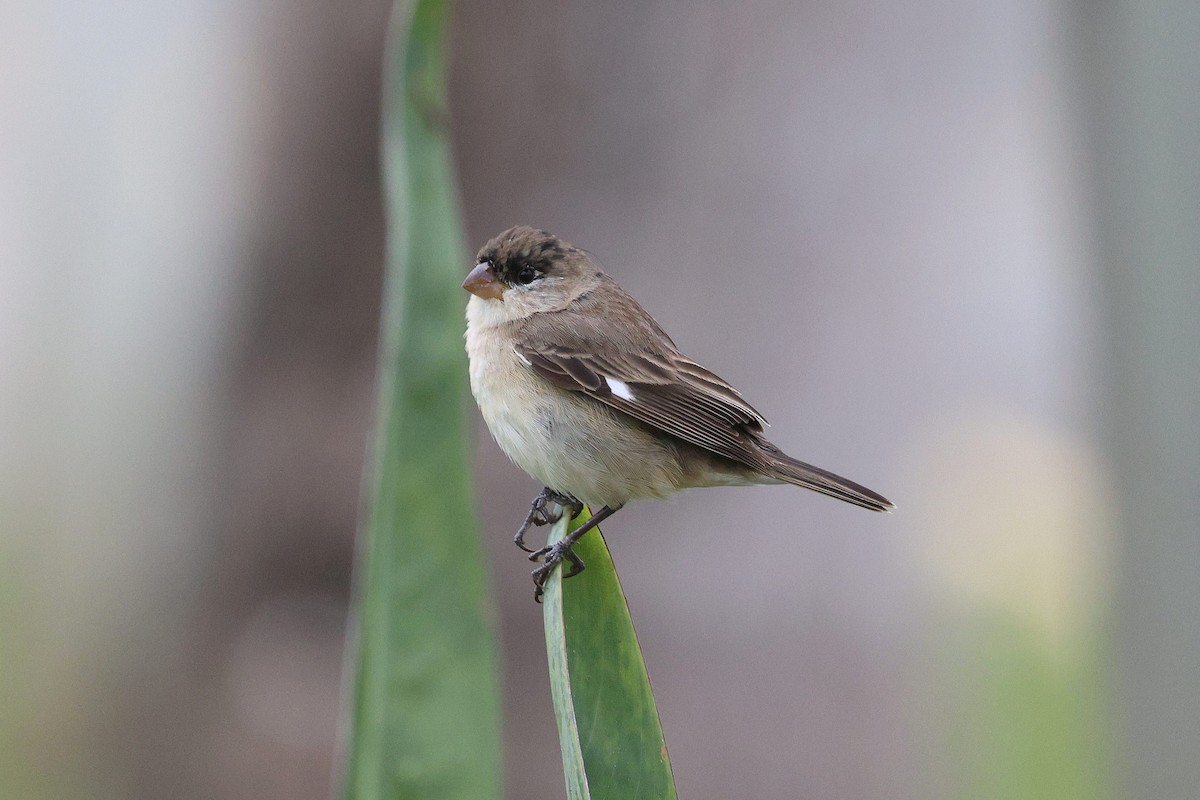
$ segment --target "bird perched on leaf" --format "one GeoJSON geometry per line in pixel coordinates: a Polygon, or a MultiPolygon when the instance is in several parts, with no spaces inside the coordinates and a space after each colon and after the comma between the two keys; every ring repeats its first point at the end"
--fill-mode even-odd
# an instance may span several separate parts
{"type": "Polygon", "coordinates": [[[491,434],[510,460],[545,486],[513,540],[543,564],[533,572],[536,599],[553,568],[564,560],[570,564],[569,578],[586,566],[571,547],[583,534],[635,498],[662,498],[685,488],[786,483],[804,487],[874,511],[889,511],[895,506],[881,495],[849,480],[786,455],[762,435],[766,421],[730,384],[681,353],[655,320],[585,252],[544,231],[520,225],[503,232],[484,245],[462,287],[472,294],[467,306],[466,342],[472,391],[491,434]],[[595,511],[588,521],[558,542],[535,551],[525,546],[524,536],[531,526],[557,522],[564,510],[574,517],[585,503],[595,511]]]}

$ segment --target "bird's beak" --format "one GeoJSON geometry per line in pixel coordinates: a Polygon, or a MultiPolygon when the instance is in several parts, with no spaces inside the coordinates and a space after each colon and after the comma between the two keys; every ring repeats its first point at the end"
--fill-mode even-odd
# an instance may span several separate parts
{"type": "Polygon", "coordinates": [[[462,287],[471,293],[481,298],[502,300],[506,285],[496,277],[490,262],[485,261],[480,263],[471,271],[463,282],[462,287]]]}

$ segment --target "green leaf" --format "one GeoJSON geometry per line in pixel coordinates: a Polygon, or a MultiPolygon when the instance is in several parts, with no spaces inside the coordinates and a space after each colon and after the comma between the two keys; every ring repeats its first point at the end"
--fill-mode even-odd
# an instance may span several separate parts
{"type": "MultiPolygon", "coordinates": [[[[677,796],[658,713],[628,607],[602,533],[597,529],[586,534],[573,548],[586,564],[586,570],[564,582],[557,568],[545,584],[544,619],[552,692],[569,799],[661,800],[677,796]]],[[[551,531],[550,542],[560,540],[568,532],[568,523],[560,520],[551,531]]],[[[589,517],[586,511],[569,525],[572,531],[589,517]]]]}
{"type": "Polygon", "coordinates": [[[397,6],[391,25],[384,117],[384,159],[388,217],[388,251],[374,464],[366,479],[368,509],[360,536],[357,582],[356,657],[344,781],[345,797],[353,800],[408,798],[423,800],[497,798],[500,792],[499,710],[494,635],[471,491],[466,362],[462,341],[464,296],[460,286],[468,262],[463,248],[445,120],[444,40],[446,3],[422,0],[397,6]]]}

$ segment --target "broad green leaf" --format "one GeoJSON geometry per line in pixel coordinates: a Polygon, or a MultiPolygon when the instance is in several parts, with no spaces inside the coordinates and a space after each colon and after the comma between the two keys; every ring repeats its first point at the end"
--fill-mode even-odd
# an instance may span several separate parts
{"type": "MultiPolygon", "coordinates": [[[[544,620],[552,691],[569,800],[620,798],[624,800],[659,800],[676,797],[673,777],[656,706],[629,610],[603,536],[598,529],[585,534],[573,549],[588,565],[583,572],[563,582],[560,568],[553,571],[544,590],[544,620]]],[[[563,538],[569,527],[563,520],[551,530],[550,542],[563,538]]],[[[569,524],[571,531],[588,519],[588,511],[569,524]]]]}
{"type": "Polygon", "coordinates": [[[349,800],[486,800],[500,795],[499,711],[493,629],[469,478],[468,391],[462,338],[464,297],[460,286],[466,266],[446,130],[443,42],[447,8],[444,2],[423,0],[397,6],[391,26],[383,126],[388,222],[388,256],[380,365],[378,419],[373,468],[367,476],[368,508],[360,538],[354,678],[343,791],[349,800]]]}

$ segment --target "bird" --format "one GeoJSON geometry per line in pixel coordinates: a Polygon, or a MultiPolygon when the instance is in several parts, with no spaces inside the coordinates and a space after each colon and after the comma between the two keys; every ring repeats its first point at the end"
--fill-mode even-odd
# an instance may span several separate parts
{"type": "Polygon", "coordinates": [[[593,255],[548,232],[523,225],[510,228],[486,242],[462,285],[471,295],[466,305],[466,345],[471,390],[492,437],[511,461],[544,486],[513,539],[540,566],[531,573],[539,603],[549,574],[564,561],[571,566],[564,579],[578,574],[586,565],[571,548],[585,533],[633,500],[664,498],[684,488],[791,483],[873,511],[891,511],[896,506],[880,494],[834,473],[792,458],[763,436],[768,421],[729,383],[682,353],[646,310],[602,268],[593,255]],[[555,523],[566,512],[572,520],[586,505],[594,511],[588,520],[558,542],[536,550],[525,545],[524,536],[532,526],[555,523]]]}

